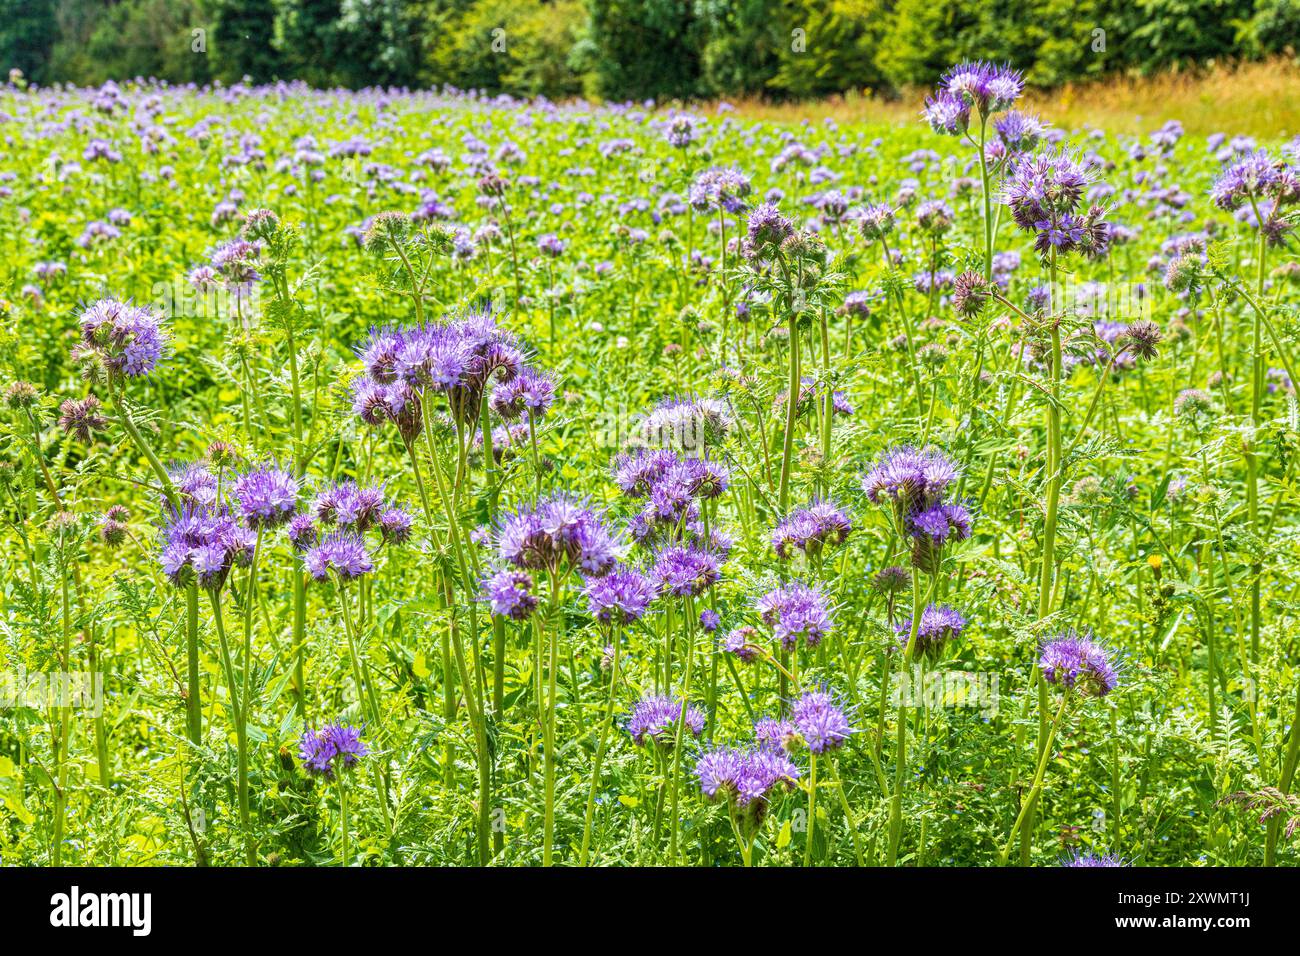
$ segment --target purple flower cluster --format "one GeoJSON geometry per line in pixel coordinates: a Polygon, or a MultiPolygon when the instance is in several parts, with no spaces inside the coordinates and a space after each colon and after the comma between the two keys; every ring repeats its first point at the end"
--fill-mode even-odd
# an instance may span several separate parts
{"type": "Polygon", "coordinates": [[[684,720],[684,732],[688,732],[694,737],[699,737],[703,731],[706,721],[704,713],[701,709],[688,705],[684,707],[682,702],[663,695],[647,695],[636,704],[627,725],[627,729],[635,744],[642,747],[649,743],[662,747],[670,747],[674,745],[679,721],[684,720]]]}
{"type": "Polygon", "coordinates": [[[111,379],[146,376],[155,369],[164,352],[164,336],[157,316],[148,308],[134,306],[110,298],[100,300],[89,306],[80,316],[80,340],[71,353],[74,361],[83,364],[94,378],[100,370],[111,379]]]}
{"type": "Polygon", "coordinates": [[[644,506],[630,521],[630,533],[635,540],[644,543],[660,540],[681,539],[685,533],[695,534],[701,531],[699,502],[719,497],[729,484],[729,472],[723,465],[708,458],[682,458],[668,449],[649,450],[639,449],[635,453],[619,455],[614,464],[614,479],[627,497],[644,500],[644,506]]]}
{"type": "Polygon", "coordinates": [[[854,731],[842,707],[838,704],[830,693],[824,690],[808,691],[794,703],[791,709],[791,721],[812,754],[820,754],[840,747],[854,731]]]}
{"type": "Polygon", "coordinates": [[[944,544],[970,537],[971,517],[962,505],[945,501],[948,489],[958,475],[956,466],[939,451],[902,446],[885,451],[862,480],[863,489],[874,504],[890,503],[893,507],[895,519],[901,530],[913,539],[913,565],[929,573],[936,573],[944,544]]]}
{"type": "Polygon", "coordinates": [[[299,752],[305,768],[312,774],[333,780],[336,771],[346,771],[353,767],[361,757],[367,756],[369,752],[361,737],[361,730],[347,725],[331,724],[317,730],[306,729],[300,739],[299,752]]]}
{"type": "Polygon", "coordinates": [[[766,805],[777,791],[793,789],[800,775],[798,768],[784,753],[773,749],[757,748],[749,750],[738,750],[730,748],[717,748],[704,752],[696,762],[695,773],[699,779],[702,793],[711,800],[726,797],[736,808],[749,811],[748,829],[751,834],[756,831],[765,813],[766,805]]]}
{"type": "Polygon", "coordinates": [[[1008,66],[1000,66],[978,61],[965,63],[952,68],[941,80],[937,92],[927,100],[923,114],[933,130],[950,135],[961,135],[969,128],[972,108],[983,116],[1008,110],[1023,93],[1024,81],[1022,75],[1008,66]]]}
{"type": "Polygon", "coordinates": [[[1099,855],[1086,851],[1074,851],[1061,863],[1063,867],[1080,868],[1113,868],[1126,866],[1118,855],[1099,855]]]}
{"type": "Polygon", "coordinates": [[[350,581],[372,572],[374,568],[373,560],[361,535],[353,531],[341,530],[328,535],[318,544],[306,551],[303,557],[304,566],[313,579],[320,581],[326,580],[332,570],[341,582],[350,581]]]}
{"type": "Polygon", "coordinates": [[[1295,225],[1283,211],[1285,207],[1300,202],[1300,176],[1295,168],[1282,160],[1274,160],[1264,149],[1247,154],[1227,168],[1212,185],[1210,194],[1215,205],[1224,210],[1237,212],[1238,218],[1254,228],[1261,230],[1270,244],[1279,245],[1295,225]]]}
{"type": "Polygon", "coordinates": [[[539,604],[539,600],[532,592],[534,584],[532,576],[528,572],[515,568],[507,567],[498,570],[486,578],[483,584],[483,599],[489,604],[492,614],[509,618],[518,621],[527,620],[539,604]]]}
{"type": "Polygon", "coordinates": [[[798,582],[792,582],[766,593],[757,599],[755,606],[765,624],[774,628],[775,635],[786,650],[794,650],[801,636],[808,647],[815,647],[833,628],[830,609],[827,600],[818,587],[798,582]]]}
{"type": "Polygon", "coordinates": [[[734,215],[744,211],[745,207],[744,199],[750,194],[752,187],[749,179],[738,170],[727,168],[715,168],[701,172],[689,189],[689,201],[697,211],[720,210],[734,215]]]}
{"type": "Polygon", "coordinates": [[[695,597],[709,589],[720,579],[722,558],[713,551],[697,545],[669,545],[656,552],[652,573],[653,578],[660,593],[677,597],[695,597]]]}
{"type": "Polygon", "coordinates": [[[239,523],[225,507],[217,508],[184,500],[178,509],[171,510],[164,522],[160,559],[161,567],[170,582],[179,587],[194,581],[205,590],[216,591],[223,586],[232,567],[249,565],[256,546],[256,533],[239,523]]]}
{"type": "Polygon", "coordinates": [[[796,510],[779,523],[771,536],[772,547],[780,559],[787,560],[792,556],[794,548],[802,551],[810,558],[818,558],[825,547],[842,545],[852,530],[852,522],[844,511],[831,502],[817,499],[804,508],[796,510]]]}
{"type": "MultiPolygon", "coordinates": [[[[955,609],[946,605],[932,604],[923,610],[919,621],[913,654],[935,658],[939,656],[947,642],[960,636],[967,623],[966,619],[955,609]]],[[[895,625],[901,649],[906,650],[911,635],[912,619],[909,618],[895,625]]]]}
{"type": "Polygon", "coordinates": [[[743,625],[730,631],[723,640],[723,652],[735,655],[743,662],[748,663],[756,659],[760,653],[760,649],[755,642],[758,635],[757,631],[753,626],[743,625]]]}
{"type": "Polygon", "coordinates": [[[617,567],[605,575],[589,579],[585,584],[584,591],[591,617],[602,623],[626,626],[641,618],[645,613],[656,595],[655,585],[648,577],[636,569],[628,567],[617,567]]]}
{"type": "Polygon", "coordinates": [[[563,494],[540,501],[533,509],[523,509],[501,518],[497,529],[496,546],[500,561],[525,569],[558,572],[565,568],[580,570],[587,575],[598,576],[606,573],[615,565],[616,542],[598,513],[563,494]]]}
{"type": "Polygon", "coordinates": [[[1109,651],[1093,639],[1069,632],[1047,642],[1043,647],[1039,661],[1039,667],[1045,680],[1089,697],[1102,697],[1114,690],[1118,684],[1118,673],[1109,651]]]}
{"type": "Polygon", "coordinates": [[[731,429],[733,422],[731,413],[725,402],[713,398],[677,397],[662,401],[638,422],[638,430],[642,439],[649,445],[678,449],[688,453],[700,452],[721,442],[731,429]]]}
{"type": "MultiPolygon", "coordinates": [[[[524,355],[514,335],[499,326],[489,311],[470,311],[458,317],[404,329],[383,328],[372,330],[369,340],[358,350],[367,374],[354,388],[353,409],[366,424],[396,423],[405,441],[412,441],[421,428],[420,393],[429,390],[444,394],[455,420],[475,425],[479,416],[483,394],[491,382],[508,383],[525,371],[524,355]]],[[[503,409],[550,406],[554,387],[533,371],[528,381],[503,399],[503,409]]]]}
{"type": "Polygon", "coordinates": [[[1092,182],[1092,177],[1081,162],[1063,150],[1048,149],[1022,158],[1014,164],[1004,189],[1004,200],[1019,228],[1035,234],[1035,247],[1042,256],[1055,249],[1059,256],[1077,250],[1092,259],[1102,258],[1108,252],[1112,237],[1110,224],[1104,220],[1105,208],[1093,204],[1084,212],[1079,212],[1085,191],[1092,182]]]}
{"type": "Polygon", "coordinates": [[[273,529],[286,523],[293,517],[296,506],[299,487],[297,479],[287,470],[274,465],[267,465],[243,473],[235,479],[233,493],[245,524],[252,529],[273,529]]]}

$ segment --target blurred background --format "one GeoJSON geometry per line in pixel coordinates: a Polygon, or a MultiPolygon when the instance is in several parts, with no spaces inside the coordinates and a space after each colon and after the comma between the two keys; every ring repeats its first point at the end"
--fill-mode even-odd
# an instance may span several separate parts
{"type": "Polygon", "coordinates": [[[1070,119],[1069,112],[1143,114],[1144,99],[1161,116],[1177,115],[1196,127],[1198,108],[1210,120],[1234,95],[1251,101],[1232,119],[1238,128],[1287,126],[1298,89],[1295,46],[1300,42],[1300,0],[806,0],[154,0],[0,0],[0,61],[41,85],[152,77],[176,83],[300,80],[319,87],[440,86],[552,98],[597,97],[614,100],[725,99],[754,108],[818,99],[853,113],[915,108],[918,87],[929,87],[949,64],[974,57],[1008,62],[1024,70],[1032,87],[1054,92],[1048,118],[1070,119]]]}

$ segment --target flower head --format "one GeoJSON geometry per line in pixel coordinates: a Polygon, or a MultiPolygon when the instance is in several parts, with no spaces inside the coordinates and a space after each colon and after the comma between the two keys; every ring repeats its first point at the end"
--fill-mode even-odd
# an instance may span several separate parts
{"type": "Polygon", "coordinates": [[[643,616],[656,595],[655,585],[646,576],[636,569],[627,567],[616,567],[607,574],[587,579],[584,589],[589,611],[593,618],[603,623],[626,625],[634,622],[643,616]]]}
{"type": "Polygon", "coordinates": [[[306,729],[300,739],[299,751],[304,767],[311,773],[332,780],[337,772],[350,770],[361,758],[370,753],[361,738],[361,730],[347,725],[331,724],[317,730],[306,729]]]}
{"type": "Polygon", "coordinates": [[[809,647],[814,647],[831,631],[833,626],[829,604],[819,588],[794,581],[762,595],[754,605],[765,623],[774,628],[774,633],[786,650],[793,650],[801,637],[809,647]]]}
{"type": "Polygon", "coordinates": [[[683,722],[683,732],[689,732],[691,736],[698,737],[703,731],[706,720],[702,710],[664,695],[647,695],[637,703],[629,720],[627,729],[633,740],[639,747],[650,743],[660,747],[671,747],[675,742],[679,722],[683,722]]]}
{"type": "MultiPolygon", "coordinates": [[[[960,636],[967,623],[966,619],[955,609],[946,605],[932,604],[923,609],[917,629],[913,654],[921,656],[938,657],[948,642],[960,636]]],[[[911,637],[912,619],[908,618],[895,626],[900,645],[905,650],[911,637]]]]}
{"type": "Polygon", "coordinates": [[[298,489],[298,482],[289,471],[274,465],[266,465],[239,475],[235,480],[233,492],[245,524],[254,529],[278,527],[291,519],[296,508],[298,489]]]}
{"type": "Polygon", "coordinates": [[[144,376],[153,371],[163,354],[165,341],[158,317],[148,308],[134,306],[112,298],[96,301],[83,312],[80,321],[80,340],[72,356],[91,370],[101,369],[111,378],[144,376]]]}
{"type": "Polygon", "coordinates": [[[791,710],[791,718],[795,728],[813,754],[819,754],[840,747],[854,731],[843,709],[827,690],[808,691],[794,703],[791,710]]]}
{"type": "Polygon", "coordinates": [[[361,536],[354,531],[337,531],[325,537],[318,545],[306,551],[303,558],[304,566],[313,579],[320,581],[327,579],[331,570],[335,572],[341,583],[358,578],[374,570],[373,561],[361,536]]]}
{"type": "Polygon", "coordinates": [[[489,605],[493,614],[519,621],[527,620],[540,602],[532,592],[534,584],[531,574],[516,568],[506,567],[495,572],[483,582],[483,598],[489,605]]]}
{"type": "Polygon", "coordinates": [[[1072,632],[1068,632],[1047,642],[1043,647],[1039,662],[1039,666],[1045,680],[1089,697],[1102,697],[1114,690],[1118,683],[1118,674],[1110,653],[1102,645],[1091,639],[1072,632]]]}

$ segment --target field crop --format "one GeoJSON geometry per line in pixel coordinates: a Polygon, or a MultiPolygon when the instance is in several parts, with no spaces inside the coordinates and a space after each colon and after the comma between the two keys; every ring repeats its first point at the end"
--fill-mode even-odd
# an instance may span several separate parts
{"type": "Polygon", "coordinates": [[[1300,674],[1296,605],[1299,412],[1295,398],[1297,141],[1185,134],[1176,122],[1122,134],[1049,127],[1016,110],[1017,77],[978,65],[948,74],[920,116],[889,123],[755,120],[724,109],[676,110],[403,91],[316,91],[300,85],[189,89],[146,83],[1,92],[0,224],[6,241],[0,430],[0,860],[26,865],[1245,865],[1294,863],[1300,674]]]}

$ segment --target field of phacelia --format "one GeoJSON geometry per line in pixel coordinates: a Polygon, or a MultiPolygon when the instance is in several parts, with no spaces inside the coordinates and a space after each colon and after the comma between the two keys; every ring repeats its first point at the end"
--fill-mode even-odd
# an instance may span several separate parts
{"type": "Polygon", "coordinates": [[[1022,83],[1010,70],[968,63],[937,80],[924,117],[899,125],[752,122],[729,111],[531,102],[450,92],[314,91],[303,86],[2,90],[0,197],[5,244],[0,427],[0,692],[0,859],[28,865],[1214,865],[1294,863],[1300,670],[1295,593],[1300,415],[1294,392],[1300,274],[1290,231],[1300,202],[1296,141],[1184,136],[1175,122],[1136,138],[1049,127],[1015,109],[1022,83]]]}

